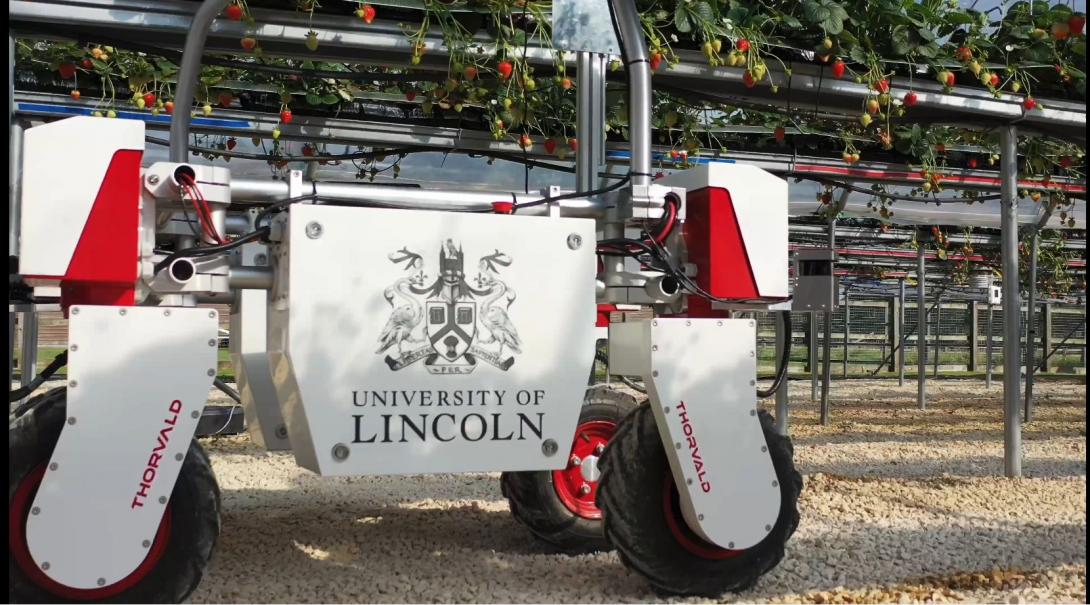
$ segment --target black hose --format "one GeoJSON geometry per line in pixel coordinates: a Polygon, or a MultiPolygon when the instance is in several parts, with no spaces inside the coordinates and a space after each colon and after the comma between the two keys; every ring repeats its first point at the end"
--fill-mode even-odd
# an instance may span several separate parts
{"type": "Polygon", "coordinates": [[[239,392],[228,385],[221,379],[217,377],[213,382],[214,386],[233,400],[238,404],[241,404],[241,398],[239,392]]]}
{"type": "Polygon", "coordinates": [[[790,358],[792,324],[791,323],[790,311],[783,311],[780,313],[783,323],[783,338],[784,340],[783,349],[777,372],[773,382],[769,389],[765,390],[758,389],[757,394],[759,398],[766,399],[773,396],[779,389],[782,385],[786,377],[790,358]]]}
{"type": "MultiPolygon", "coordinates": [[[[31,382],[24,386],[9,392],[9,403],[22,399],[30,394],[39,387],[59,369],[67,364],[67,350],[56,356],[51,363],[44,368],[31,382]]],[[[24,411],[21,406],[15,411],[16,415],[20,415],[24,411]]]]}

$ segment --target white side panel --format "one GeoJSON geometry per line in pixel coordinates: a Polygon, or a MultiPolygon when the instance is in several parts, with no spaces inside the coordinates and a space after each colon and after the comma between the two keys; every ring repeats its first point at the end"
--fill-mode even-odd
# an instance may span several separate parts
{"type": "Polygon", "coordinates": [[[270,298],[270,345],[275,380],[298,464],[325,475],[554,469],[562,467],[583,400],[594,351],[596,306],[595,296],[594,224],[591,220],[298,205],[291,209],[286,248],[273,252],[279,277],[270,298]]]}
{"type": "Polygon", "coordinates": [[[691,528],[708,540],[724,548],[743,549],[755,545],[767,535],[779,516],[780,489],[756,411],[755,323],[748,319],[658,319],[651,321],[650,375],[645,377],[654,412],[680,493],[682,513],[691,528]]]}
{"type": "Polygon", "coordinates": [[[133,571],[148,554],[143,541],[153,539],[204,406],[216,364],[217,312],[195,308],[72,306],[70,314],[67,405],[68,423],[64,426],[33,504],[41,513],[29,517],[26,530],[30,554],[49,577],[66,586],[87,589],[113,584],[133,571]]]}
{"type": "Polygon", "coordinates": [[[20,247],[20,273],[25,275],[64,276],[111,160],[117,150],[142,150],[144,146],[144,122],[137,120],[125,120],[79,116],[30,128],[24,134],[21,200],[20,247]]]}
{"type": "Polygon", "coordinates": [[[767,298],[785,298],[789,296],[788,268],[789,264],[788,237],[788,182],[756,166],[739,164],[709,163],[670,175],[656,182],[665,185],[685,188],[688,192],[708,187],[720,187],[729,192],[760,295],[767,298]]]}

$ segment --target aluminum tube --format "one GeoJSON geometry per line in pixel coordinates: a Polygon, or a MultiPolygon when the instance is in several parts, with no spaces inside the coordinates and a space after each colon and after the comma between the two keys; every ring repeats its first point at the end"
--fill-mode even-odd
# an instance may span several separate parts
{"type": "Polygon", "coordinates": [[[224,228],[227,234],[240,234],[248,232],[250,229],[250,220],[245,216],[237,214],[227,214],[224,220],[224,228]]]}
{"type": "Polygon", "coordinates": [[[817,334],[817,316],[816,312],[810,312],[808,324],[809,336],[809,353],[808,351],[811,377],[811,394],[810,399],[812,403],[817,401],[818,397],[818,375],[817,334]]]}
{"type": "Polygon", "coordinates": [[[273,270],[269,267],[259,267],[244,266],[240,267],[230,267],[228,270],[228,284],[233,289],[255,289],[268,290],[272,288],[273,284],[273,270]]]}
{"type": "Polygon", "coordinates": [[[171,162],[188,162],[189,158],[188,144],[190,127],[190,108],[192,107],[201,67],[201,63],[209,28],[215,18],[226,6],[229,0],[204,0],[193,17],[186,35],[182,58],[178,73],[174,99],[176,110],[172,113],[170,133],[170,152],[169,157],[171,162]]]}
{"type": "Polygon", "coordinates": [[[1001,129],[1001,150],[1002,198],[1003,206],[1001,235],[1004,329],[1003,354],[1004,370],[1003,377],[1004,393],[1004,467],[1006,476],[1011,477],[1021,476],[1022,450],[1021,441],[1020,392],[1020,295],[1017,216],[1017,131],[1015,126],[1009,125],[1001,129]]]}
{"type": "Polygon", "coordinates": [[[907,341],[904,330],[906,305],[906,286],[905,281],[902,277],[899,284],[899,297],[898,301],[899,307],[898,320],[898,328],[899,342],[897,343],[898,349],[898,363],[897,361],[899,386],[904,386],[905,372],[905,353],[907,341]]]}
{"type": "Polygon", "coordinates": [[[848,374],[848,359],[849,349],[850,327],[850,290],[845,287],[845,302],[844,325],[844,330],[842,346],[843,352],[842,374],[846,378],[848,374]]]}
{"type": "Polygon", "coordinates": [[[992,378],[993,360],[992,356],[993,348],[993,306],[990,301],[987,306],[987,327],[986,350],[986,373],[985,380],[987,389],[992,388],[992,378]]]}
{"type": "Polygon", "coordinates": [[[927,331],[927,315],[925,281],[926,277],[925,256],[924,248],[922,244],[918,248],[917,269],[917,344],[918,354],[917,405],[921,410],[926,408],[926,369],[927,347],[926,343],[927,331]]]}
{"type": "Polygon", "coordinates": [[[598,170],[604,156],[605,146],[605,138],[603,129],[605,102],[604,98],[605,88],[604,59],[596,53],[580,52],[577,57],[577,103],[576,114],[579,149],[576,155],[576,191],[587,191],[599,188],[600,184],[598,170]]]}
{"type": "Polygon", "coordinates": [[[12,311],[9,311],[9,356],[8,360],[9,378],[9,389],[12,382],[14,366],[14,349],[16,326],[16,312],[12,311]]]}
{"type": "Polygon", "coordinates": [[[649,185],[651,181],[651,99],[652,88],[649,58],[639,13],[635,5],[635,0],[610,0],[612,5],[618,32],[618,36],[627,70],[629,91],[629,124],[631,184],[633,188],[649,185]]]}
{"type": "Polygon", "coordinates": [[[823,352],[822,369],[822,384],[820,408],[820,420],[822,425],[828,425],[830,421],[830,405],[829,400],[830,396],[831,374],[831,344],[832,322],[832,311],[826,311],[824,314],[824,334],[822,352],[823,352]]]}
{"type": "Polygon", "coordinates": [[[1024,422],[1031,422],[1033,413],[1033,391],[1036,366],[1035,361],[1037,330],[1036,308],[1037,302],[1037,291],[1036,287],[1039,244],[1039,238],[1037,228],[1032,228],[1031,247],[1029,263],[1029,278],[1028,291],[1025,377],[1024,422]]]}
{"type": "Polygon", "coordinates": [[[23,137],[24,131],[23,127],[14,121],[9,123],[10,132],[9,147],[10,151],[9,160],[9,257],[19,255],[19,243],[21,216],[21,192],[23,137]]]}
{"type": "MultiPolygon", "coordinates": [[[[775,395],[775,406],[776,410],[775,421],[775,428],[779,434],[786,436],[789,430],[788,415],[788,404],[789,366],[785,371],[784,378],[775,395]]],[[[791,334],[784,330],[783,321],[777,321],[775,325],[776,333],[776,343],[775,360],[781,360],[785,347],[789,346],[791,334]]]]}

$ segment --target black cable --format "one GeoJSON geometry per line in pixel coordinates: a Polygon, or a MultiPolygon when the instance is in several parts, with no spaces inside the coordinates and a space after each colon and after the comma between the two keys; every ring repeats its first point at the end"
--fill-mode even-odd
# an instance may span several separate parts
{"type": "Polygon", "coordinates": [[[619,189],[631,180],[632,173],[630,172],[618,181],[608,186],[596,189],[585,191],[578,191],[551,197],[547,197],[521,204],[516,204],[515,209],[531,207],[555,202],[567,199],[590,197],[607,193],[619,189]]]}
{"type": "Polygon", "coordinates": [[[244,244],[267,235],[270,230],[267,226],[239,237],[225,244],[187,248],[173,252],[154,266],[153,274],[157,274],[179,258],[197,258],[227,252],[244,244]]]}
{"type": "Polygon", "coordinates": [[[228,385],[221,379],[218,376],[213,382],[214,386],[237,403],[241,404],[241,398],[239,393],[228,385]]]}
{"type": "MultiPolygon", "coordinates": [[[[59,369],[67,364],[67,350],[57,355],[50,364],[45,367],[31,382],[24,386],[9,392],[9,402],[17,401],[27,396],[39,387],[59,369]]],[[[25,412],[29,407],[29,401],[18,407],[13,413],[18,416],[25,412]]]]}
{"type": "Polygon", "coordinates": [[[761,399],[766,399],[774,395],[782,386],[787,375],[787,371],[790,359],[791,339],[791,333],[792,327],[790,311],[781,311],[780,313],[783,323],[783,338],[784,342],[778,369],[773,382],[767,390],[757,389],[757,397],[761,399]]]}

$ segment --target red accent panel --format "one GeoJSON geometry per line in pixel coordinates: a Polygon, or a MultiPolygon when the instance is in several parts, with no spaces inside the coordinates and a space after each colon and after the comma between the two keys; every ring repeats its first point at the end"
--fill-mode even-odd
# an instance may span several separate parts
{"type": "Polygon", "coordinates": [[[597,304],[596,327],[608,327],[610,322],[610,313],[617,310],[616,305],[610,304],[597,304]]]}
{"type": "MultiPolygon", "coordinates": [[[[689,193],[686,202],[687,219],[684,224],[683,233],[688,251],[688,260],[697,266],[697,274],[695,280],[699,286],[715,297],[744,300],[760,298],[752,267],[729,192],[724,188],[708,187],[689,193]]],[[[702,298],[693,296],[689,298],[690,314],[694,311],[693,304],[704,305],[702,298]]]]}
{"type": "Polygon", "coordinates": [[[142,150],[119,150],[114,155],[108,167],[62,282],[62,305],[65,309],[72,304],[133,305],[135,301],[135,283],[138,277],[140,213],[139,209],[142,150]]]}

